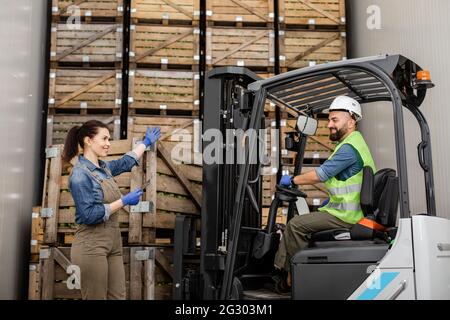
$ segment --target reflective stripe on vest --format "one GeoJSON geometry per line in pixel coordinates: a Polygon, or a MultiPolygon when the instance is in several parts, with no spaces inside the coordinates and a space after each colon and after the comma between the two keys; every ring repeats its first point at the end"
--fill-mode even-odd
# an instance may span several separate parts
{"type": "Polygon", "coordinates": [[[360,192],[361,190],[362,184],[353,184],[355,185],[351,185],[342,187],[329,188],[328,190],[331,196],[332,195],[342,195],[355,192],[360,192]]]}
{"type": "Polygon", "coordinates": [[[361,208],[360,204],[356,203],[332,203],[334,202],[330,203],[329,204],[327,207],[339,210],[348,211],[360,211],[361,209],[361,208]]]}

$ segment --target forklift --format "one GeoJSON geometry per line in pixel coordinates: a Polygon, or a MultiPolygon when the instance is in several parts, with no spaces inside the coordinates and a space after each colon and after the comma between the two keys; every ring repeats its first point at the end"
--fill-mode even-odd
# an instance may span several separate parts
{"type": "Polygon", "coordinates": [[[207,72],[205,84],[205,104],[203,124],[203,152],[210,151],[214,145],[219,162],[203,161],[203,200],[200,222],[196,217],[180,216],[176,217],[174,256],[174,299],[201,300],[309,299],[362,300],[385,299],[450,299],[450,220],[436,216],[430,132],[425,118],[420,109],[428,89],[434,87],[428,72],[403,55],[382,55],[323,64],[295,70],[263,80],[245,67],[220,67],[207,72]],[[226,136],[238,131],[259,130],[265,128],[264,107],[268,100],[297,119],[296,130],[286,137],[286,149],[296,152],[294,175],[300,174],[303,164],[306,142],[317,130],[317,115],[326,111],[336,96],[345,95],[356,99],[363,108],[370,108],[371,102],[388,101],[392,103],[397,169],[383,168],[374,173],[369,167],[364,167],[361,200],[364,223],[357,223],[349,229],[323,230],[312,235],[309,247],[296,253],[291,260],[292,288],[290,294],[278,294],[272,290],[277,284],[274,276],[274,260],[283,226],[276,223],[277,210],[284,203],[289,205],[287,220],[298,214],[310,214],[305,199],[307,195],[298,188],[291,188],[278,185],[272,201],[266,226],[262,227],[262,163],[259,156],[263,151],[257,139],[234,135],[235,140],[217,141],[206,134],[212,129],[226,136]],[[417,147],[418,160],[424,174],[427,212],[410,212],[403,111],[407,109],[412,113],[420,128],[421,140],[417,147]],[[246,162],[226,161],[235,158],[237,148],[244,148],[246,162]]]}

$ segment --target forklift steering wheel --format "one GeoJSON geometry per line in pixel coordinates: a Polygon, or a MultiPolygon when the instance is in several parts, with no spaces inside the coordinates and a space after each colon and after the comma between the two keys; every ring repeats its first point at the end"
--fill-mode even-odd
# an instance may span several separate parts
{"type": "Polygon", "coordinates": [[[293,196],[304,198],[308,197],[307,196],[307,194],[295,188],[284,187],[284,186],[277,184],[276,186],[276,190],[284,193],[288,195],[293,196]]]}

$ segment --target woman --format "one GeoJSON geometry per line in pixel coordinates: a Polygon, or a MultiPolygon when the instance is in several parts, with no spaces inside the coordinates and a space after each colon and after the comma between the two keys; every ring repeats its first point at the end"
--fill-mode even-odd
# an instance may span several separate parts
{"type": "Polygon", "coordinates": [[[107,126],[99,121],[91,120],[86,122],[81,126],[76,126],[70,129],[64,147],[63,160],[68,162],[77,156],[78,160],[74,166],[69,181],[69,188],[72,194],[76,208],[76,223],[79,224],[71,250],[72,263],[80,268],[80,279],[82,299],[126,299],[125,276],[122,254],[122,243],[118,220],[118,214],[126,205],[136,205],[143,191],[138,188],[125,195],[122,195],[117,184],[112,177],[131,170],[135,166],[147,147],[156,142],[160,136],[160,128],[148,128],[143,141],[139,145],[119,159],[111,161],[103,161],[98,158],[107,156],[110,145],[110,135],[107,126]],[[79,145],[83,150],[83,154],[78,157],[79,145]]]}

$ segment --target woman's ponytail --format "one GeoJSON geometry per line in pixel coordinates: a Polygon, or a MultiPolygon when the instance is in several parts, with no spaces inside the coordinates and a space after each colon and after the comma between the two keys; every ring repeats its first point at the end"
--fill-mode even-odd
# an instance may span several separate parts
{"type": "Polygon", "coordinates": [[[69,131],[66,138],[62,157],[63,161],[70,162],[70,160],[74,157],[78,155],[79,138],[79,134],[81,127],[79,126],[73,126],[69,131]]]}

